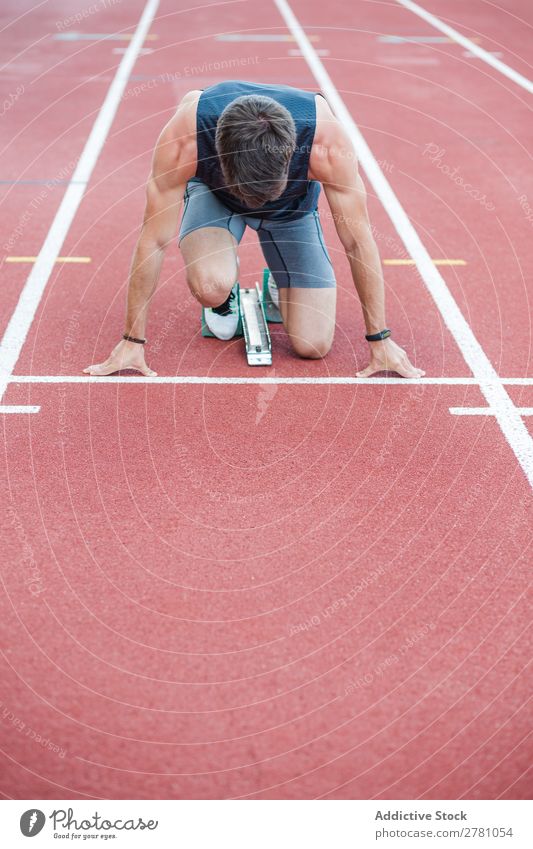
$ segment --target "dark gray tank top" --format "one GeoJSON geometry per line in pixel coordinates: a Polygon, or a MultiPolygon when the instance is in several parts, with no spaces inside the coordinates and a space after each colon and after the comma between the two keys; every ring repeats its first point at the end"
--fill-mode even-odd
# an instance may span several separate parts
{"type": "Polygon", "coordinates": [[[232,80],[218,83],[203,90],[197,105],[197,169],[196,174],[231,211],[253,217],[271,219],[295,218],[316,209],[321,187],[317,180],[308,180],[309,159],[316,127],[316,114],[315,95],[320,92],[309,92],[288,86],[263,84],[232,80]],[[258,210],[251,210],[225,189],[225,184],[215,146],[215,135],[218,117],[229,102],[240,96],[254,94],[271,97],[285,107],[291,114],[295,123],[297,134],[296,148],[290,162],[287,188],[279,198],[265,204],[258,210]]]}

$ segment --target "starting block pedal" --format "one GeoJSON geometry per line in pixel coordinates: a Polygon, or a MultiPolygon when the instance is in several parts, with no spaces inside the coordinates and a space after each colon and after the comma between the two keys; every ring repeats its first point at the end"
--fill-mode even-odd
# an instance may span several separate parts
{"type": "Polygon", "coordinates": [[[268,268],[265,268],[263,272],[262,292],[263,304],[267,320],[270,323],[282,323],[283,320],[278,305],[273,301],[269,285],[269,281],[275,282],[268,268]]]}
{"type": "Polygon", "coordinates": [[[248,365],[272,365],[272,359],[271,340],[264,308],[262,294],[257,282],[255,288],[240,289],[240,311],[245,340],[248,365]]]}

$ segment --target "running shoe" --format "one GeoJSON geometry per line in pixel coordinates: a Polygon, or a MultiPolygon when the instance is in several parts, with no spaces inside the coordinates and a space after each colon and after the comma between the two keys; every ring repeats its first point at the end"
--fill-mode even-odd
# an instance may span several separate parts
{"type": "Polygon", "coordinates": [[[222,340],[228,340],[234,337],[239,323],[239,316],[237,292],[238,284],[235,284],[228,297],[223,304],[213,308],[205,308],[204,312],[205,320],[207,326],[213,335],[222,340]]]}

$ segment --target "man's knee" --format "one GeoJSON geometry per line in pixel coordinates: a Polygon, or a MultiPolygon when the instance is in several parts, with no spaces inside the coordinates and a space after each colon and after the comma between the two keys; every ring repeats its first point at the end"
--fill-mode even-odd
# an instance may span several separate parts
{"type": "Polygon", "coordinates": [[[213,266],[198,263],[190,267],[187,271],[187,281],[190,289],[194,297],[205,307],[214,307],[218,306],[224,302],[228,296],[235,282],[235,276],[213,266]]]}
{"type": "Polygon", "coordinates": [[[301,358],[318,359],[325,357],[331,349],[332,343],[332,339],[321,337],[315,339],[302,337],[291,337],[291,342],[294,350],[301,358]]]}

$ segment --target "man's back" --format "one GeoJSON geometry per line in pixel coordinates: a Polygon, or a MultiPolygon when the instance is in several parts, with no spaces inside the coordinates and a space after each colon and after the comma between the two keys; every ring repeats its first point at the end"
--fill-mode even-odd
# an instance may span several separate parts
{"type": "MultiPolygon", "coordinates": [[[[308,179],[309,163],[316,126],[316,93],[282,85],[253,83],[239,80],[230,80],[215,84],[202,91],[197,103],[196,121],[197,135],[197,163],[196,178],[202,180],[228,208],[237,213],[271,219],[303,214],[316,208],[321,185],[308,179]],[[224,153],[216,148],[217,125],[221,115],[229,104],[242,97],[271,98],[287,111],[287,120],[292,119],[296,133],[294,152],[291,157],[286,188],[278,198],[263,203],[254,211],[234,195],[227,183],[220,160],[224,153]]],[[[254,128],[247,127],[243,122],[239,143],[240,147],[247,152],[250,163],[250,182],[254,171],[268,173],[269,159],[276,152],[266,144],[263,148],[254,141],[254,128]],[[254,154],[257,158],[255,164],[252,159],[254,154]]]]}

